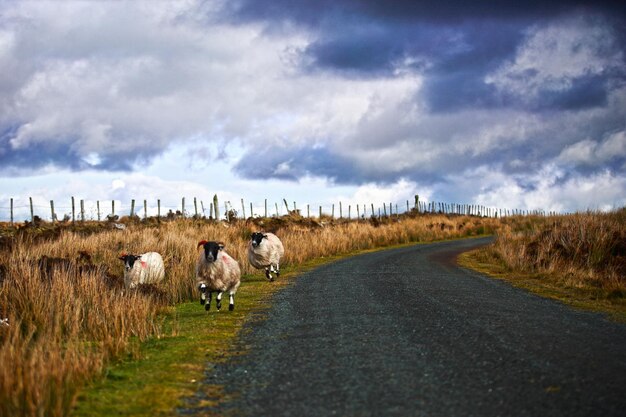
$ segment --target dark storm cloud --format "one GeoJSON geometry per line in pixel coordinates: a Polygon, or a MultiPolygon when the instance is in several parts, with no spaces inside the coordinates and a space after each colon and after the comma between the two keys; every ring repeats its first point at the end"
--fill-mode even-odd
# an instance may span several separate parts
{"type": "Polygon", "coordinates": [[[544,90],[540,92],[536,103],[540,110],[577,110],[592,107],[599,107],[607,105],[607,82],[606,77],[595,75],[593,76],[584,76],[574,80],[570,87],[559,91],[549,90],[544,90]]]}
{"type": "MultiPolygon", "coordinates": [[[[498,94],[494,87],[485,83],[485,77],[515,54],[529,27],[567,13],[602,13],[614,27],[616,36],[622,40],[626,39],[624,24],[625,9],[619,2],[607,1],[593,3],[564,1],[546,2],[527,2],[455,1],[437,2],[353,0],[334,2],[306,0],[277,0],[270,2],[244,1],[234,3],[229,10],[235,19],[268,21],[274,24],[289,22],[304,25],[317,34],[317,39],[302,51],[305,71],[328,70],[349,77],[359,76],[364,77],[392,76],[399,66],[425,75],[423,97],[432,112],[456,111],[465,108],[504,106],[525,106],[528,110],[559,109],[577,109],[597,106],[606,102],[606,78],[594,76],[580,78],[566,91],[543,91],[535,102],[529,103],[505,94],[498,94]]],[[[626,52],[623,42],[617,47],[626,52]]]]}
{"type": "Polygon", "coordinates": [[[108,171],[131,171],[134,164],[143,162],[157,154],[157,150],[148,154],[143,154],[132,150],[124,151],[116,151],[103,149],[97,160],[89,161],[75,149],[76,138],[68,140],[44,140],[24,148],[14,148],[9,141],[17,135],[18,127],[12,127],[5,130],[0,136],[0,171],[9,171],[16,175],[28,174],[35,170],[49,166],[62,166],[74,171],[89,169],[108,171]]]}
{"type": "Polygon", "coordinates": [[[473,18],[507,18],[532,18],[551,17],[575,9],[610,11],[621,15],[625,13],[622,2],[609,0],[592,2],[584,1],[541,1],[521,2],[513,0],[495,2],[487,0],[473,1],[454,0],[446,1],[427,1],[401,0],[386,2],[378,0],[344,0],[340,1],[324,0],[275,0],[267,2],[261,2],[254,0],[241,0],[228,2],[227,9],[232,18],[247,20],[291,21],[308,25],[318,25],[324,21],[334,21],[358,16],[371,19],[395,21],[451,21],[456,22],[473,18]]]}
{"type": "Polygon", "coordinates": [[[349,183],[354,182],[359,174],[355,168],[353,162],[337,155],[324,148],[310,148],[301,147],[297,148],[268,149],[246,153],[235,166],[235,170],[244,177],[249,179],[268,178],[295,180],[311,174],[324,176],[339,183],[349,183]]]}
{"type": "MultiPolygon", "coordinates": [[[[438,2],[354,0],[331,2],[277,0],[272,2],[240,1],[230,10],[235,20],[266,22],[268,32],[300,25],[313,34],[311,43],[301,50],[301,70],[306,73],[329,73],[350,79],[358,78],[391,79],[408,71],[420,75],[422,85],[412,101],[430,116],[398,133],[408,141],[423,142],[424,138],[431,138],[432,145],[415,146],[416,152],[439,149],[427,163],[415,163],[401,169],[368,169],[348,157],[338,157],[332,146],[322,151],[304,147],[262,154],[269,164],[261,173],[250,169],[256,153],[251,151],[234,169],[248,178],[263,177],[296,179],[306,175],[321,175],[341,184],[361,184],[368,181],[389,184],[402,178],[437,187],[455,189],[449,178],[482,166],[509,176],[523,189],[533,191],[538,187],[536,174],[557,159],[564,148],[581,141],[593,141],[598,149],[607,132],[624,130],[624,114],[615,103],[609,103],[610,94],[626,82],[623,59],[626,54],[625,8],[618,2],[607,1],[590,4],[583,2],[452,1],[438,2]],[[469,121],[458,114],[478,111],[497,111],[514,118],[521,115],[530,126],[496,133],[498,140],[489,139],[490,124],[501,124],[498,119],[469,121]],[[445,151],[456,146],[455,141],[472,143],[476,149],[483,147],[483,133],[490,148],[479,152],[445,151]],[[551,54],[563,54],[563,65],[574,64],[573,68],[558,69],[542,61],[551,54]],[[586,66],[575,57],[581,47],[590,59],[604,64],[586,66]],[[543,43],[541,38],[532,44],[534,34],[543,30],[546,42],[556,42],[556,46],[543,43]],[[456,130],[452,133],[444,124],[427,120],[447,120],[456,130]],[[581,34],[579,43],[567,39],[578,29],[581,34]],[[286,171],[274,170],[281,162],[286,171]],[[576,112],[591,111],[579,118],[576,112]],[[596,28],[606,29],[599,37],[596,28]],[[530,49],[530,55],[524,56],[524,48],[530,49]],[[618,56],[623,65],[614,63],[618,56]],[[494,82],[494,74],[502,76],[494,82]]],[[[611,158],[586,158],[577,154],[554,183],[555,188],[608,169],[612,173],[623,173],[626,166],[624,155],[611,158]]],[[[351,142],[356,150],[370,131],[357,132],[351,142]]],[[[388,142],[373,139],[381,150],[389,150],[397,139],[388,142]]],[[[397,108],[397,119],[407,118],[408,110],[397,108]]],[[[394,133],[395,125],[385,125],[376,130],[394,133]]]]}
{"type": "Polygon", "coordinates": [[[70,147],[63,145],[58,146],[40,146],[36,149],[32,148],[14,150],[10,152],[0,152],[0,170],[8,169],[12,172],[21,175],[30,175],[32,172],[50,165],[74,171],[78,171],[89,169],[108,171],[131,171],[136,158],[129,159],[127,155],[121,154],[114,154],[101,158],[98,163],[91,164],[82,159],[76,152],[72,151],[70,147]]]}

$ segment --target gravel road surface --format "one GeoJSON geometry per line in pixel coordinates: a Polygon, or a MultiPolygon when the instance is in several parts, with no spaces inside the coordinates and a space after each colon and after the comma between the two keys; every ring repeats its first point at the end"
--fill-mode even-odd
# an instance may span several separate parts
{"type": "Polygon", "coordinates": [[[361,255],[333,263],[303,274],[291,285],[274,295],[267,319],[250,324],[238,343],[248,353],[207,370],[206,384],[222,384],[228,400],[214,407],[201,408],[202,400],[216,400],[199,394],[188,399],[188,408],[178,410],[179,414],[257,416],[626,416],[626,326],[609,321],[598,314],[578,311],[559,303],[535,296],[502,282],[456,266],[454,260],[458,253],[488,243],[491,239],[485,238],[413,246],[361,255]]]}

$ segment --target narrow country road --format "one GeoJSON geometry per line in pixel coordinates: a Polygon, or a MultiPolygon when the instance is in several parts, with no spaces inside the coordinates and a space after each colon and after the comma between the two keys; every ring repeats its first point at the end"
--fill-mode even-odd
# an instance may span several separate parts
{"type": "Polygon", "coordinates": [[[201,408],[202,400],[216,400],[198,395],[188,400],[188,408],[179,410],[179,414],[267,416],[626,416],[626,325],[611,322],[596,314],[578,311],[556,302],[544,299],[455,265],[454,258],[460,252],[488,243],[490,238],[484,238],[413,246],[361,255],[333,263],[301,275],[294,283],[275,295],[267,319],[256,322],[245,331],[240,342],[247,353],[207,371],[207,384],[223,385],[228,400],[214,407],[201,408]]]}

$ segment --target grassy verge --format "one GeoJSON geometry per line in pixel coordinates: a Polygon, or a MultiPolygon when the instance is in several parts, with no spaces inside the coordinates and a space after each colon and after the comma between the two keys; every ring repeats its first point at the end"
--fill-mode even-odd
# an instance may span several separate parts
{"type": "MultiPolygon", "coordinates": [[[[214,306],[208,314],[198,302],[182,303],[165,311],[163,329],[166,336],[155,338],[141,344],[139,358],[131,357],[112,365],[107,369],[106,376],[88,387],[79,395],[77,404],[71,415],[78,417],[119,416],[172,416],[176,407],[183,406],[181,400],[203,389],[208,398],[221,397],[222,386],[205,384],[204,379],[208,364],[217,363],[240,353],[230,349],[234,341],[246,320],[263,313],[271,306],[268,302],[272,294],[293,282],[295,276],[321,265],[352,255],[373,250],[367,250],[345,255],[314,259],[297,268],[284,269],[280,279],[269,283],[262,272],[244,276],[236,298],[236,311],[230,312],[225,309],[217,313],[214,306]]],[[[201,403],[194,406],[201,407],[211,404],[201,403]]]]}
{"type": "Polygon", "coordinates": [[[556,300],[579,309],[607,314],[612,319],[626,324],[626,300],[621,293],[592,286],[575,286],[567,285],[564,280],[555,273],[531,273],[515,271],[508,268],[500,261],[483,249],[479,249],[460,254],[458,261],[461,266],[478,271],[494,278],[503,280],[518,288],[522,288],[540,296],[556,300]]]}

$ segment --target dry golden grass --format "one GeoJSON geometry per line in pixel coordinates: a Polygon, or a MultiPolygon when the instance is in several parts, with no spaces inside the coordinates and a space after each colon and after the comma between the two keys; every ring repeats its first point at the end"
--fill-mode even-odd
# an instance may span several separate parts
{"type": "Polygon", "coordinates": [[[126,230],[107,229],[98,224],[92,227],[97,230],[64,228],[37,234],[18,234],[0,247],[0,257],[5,268],[0,286],[0,318],[9,318],[9,326],[0,326],[0,416],[62,416],[68,414],[81,386],[100,375],[108,362],[135,353],[138,342],[161,335],[162,330],[159,312],[168,305],[195,299],[194,274],[197,241],[204,239],[224,242],[228,253],[240,262],[243,274],[263,274],[247,264],[246,246],[250,233],[257,230],[273,231],[280,237],[287,251],[282,266],[297,266],[308,260],[390,245],[492,233],[498,225],[498,220],[460,216],[427,215],[378,220],[344,221],[314,221],[297,217],[236,222],[231,224],[188,220],[144,224],[128,220],[126,230]],[[115,284],[122,275],[122,264],[117,258],[121,252],[142,253],[154,250],[162,254],[166,265],[166,281],[156,288],[148,286],[141,291],[125,292],[115,284]],[[50,277],[41,271],[38,262],[43,256],[67,259],[66,267],[53,271],[50,277]],[[83,261],[76,259],[80,250],[91,254],[93,263],[109,273],[106,277],[99,271],[82,269],[83,261]]]}
{"type": "Polygon", "coordinates": [[[608,294],[626,296],[626,207],[617,211],[608,213],[590,212],[564,216],[504,219],[495,244],[483,250],[483,254],[502,264],[511,271],[542,274],[544,279],[555,281],[564,286],[579,288],[591,287],[606,290],[608,294]]]}

